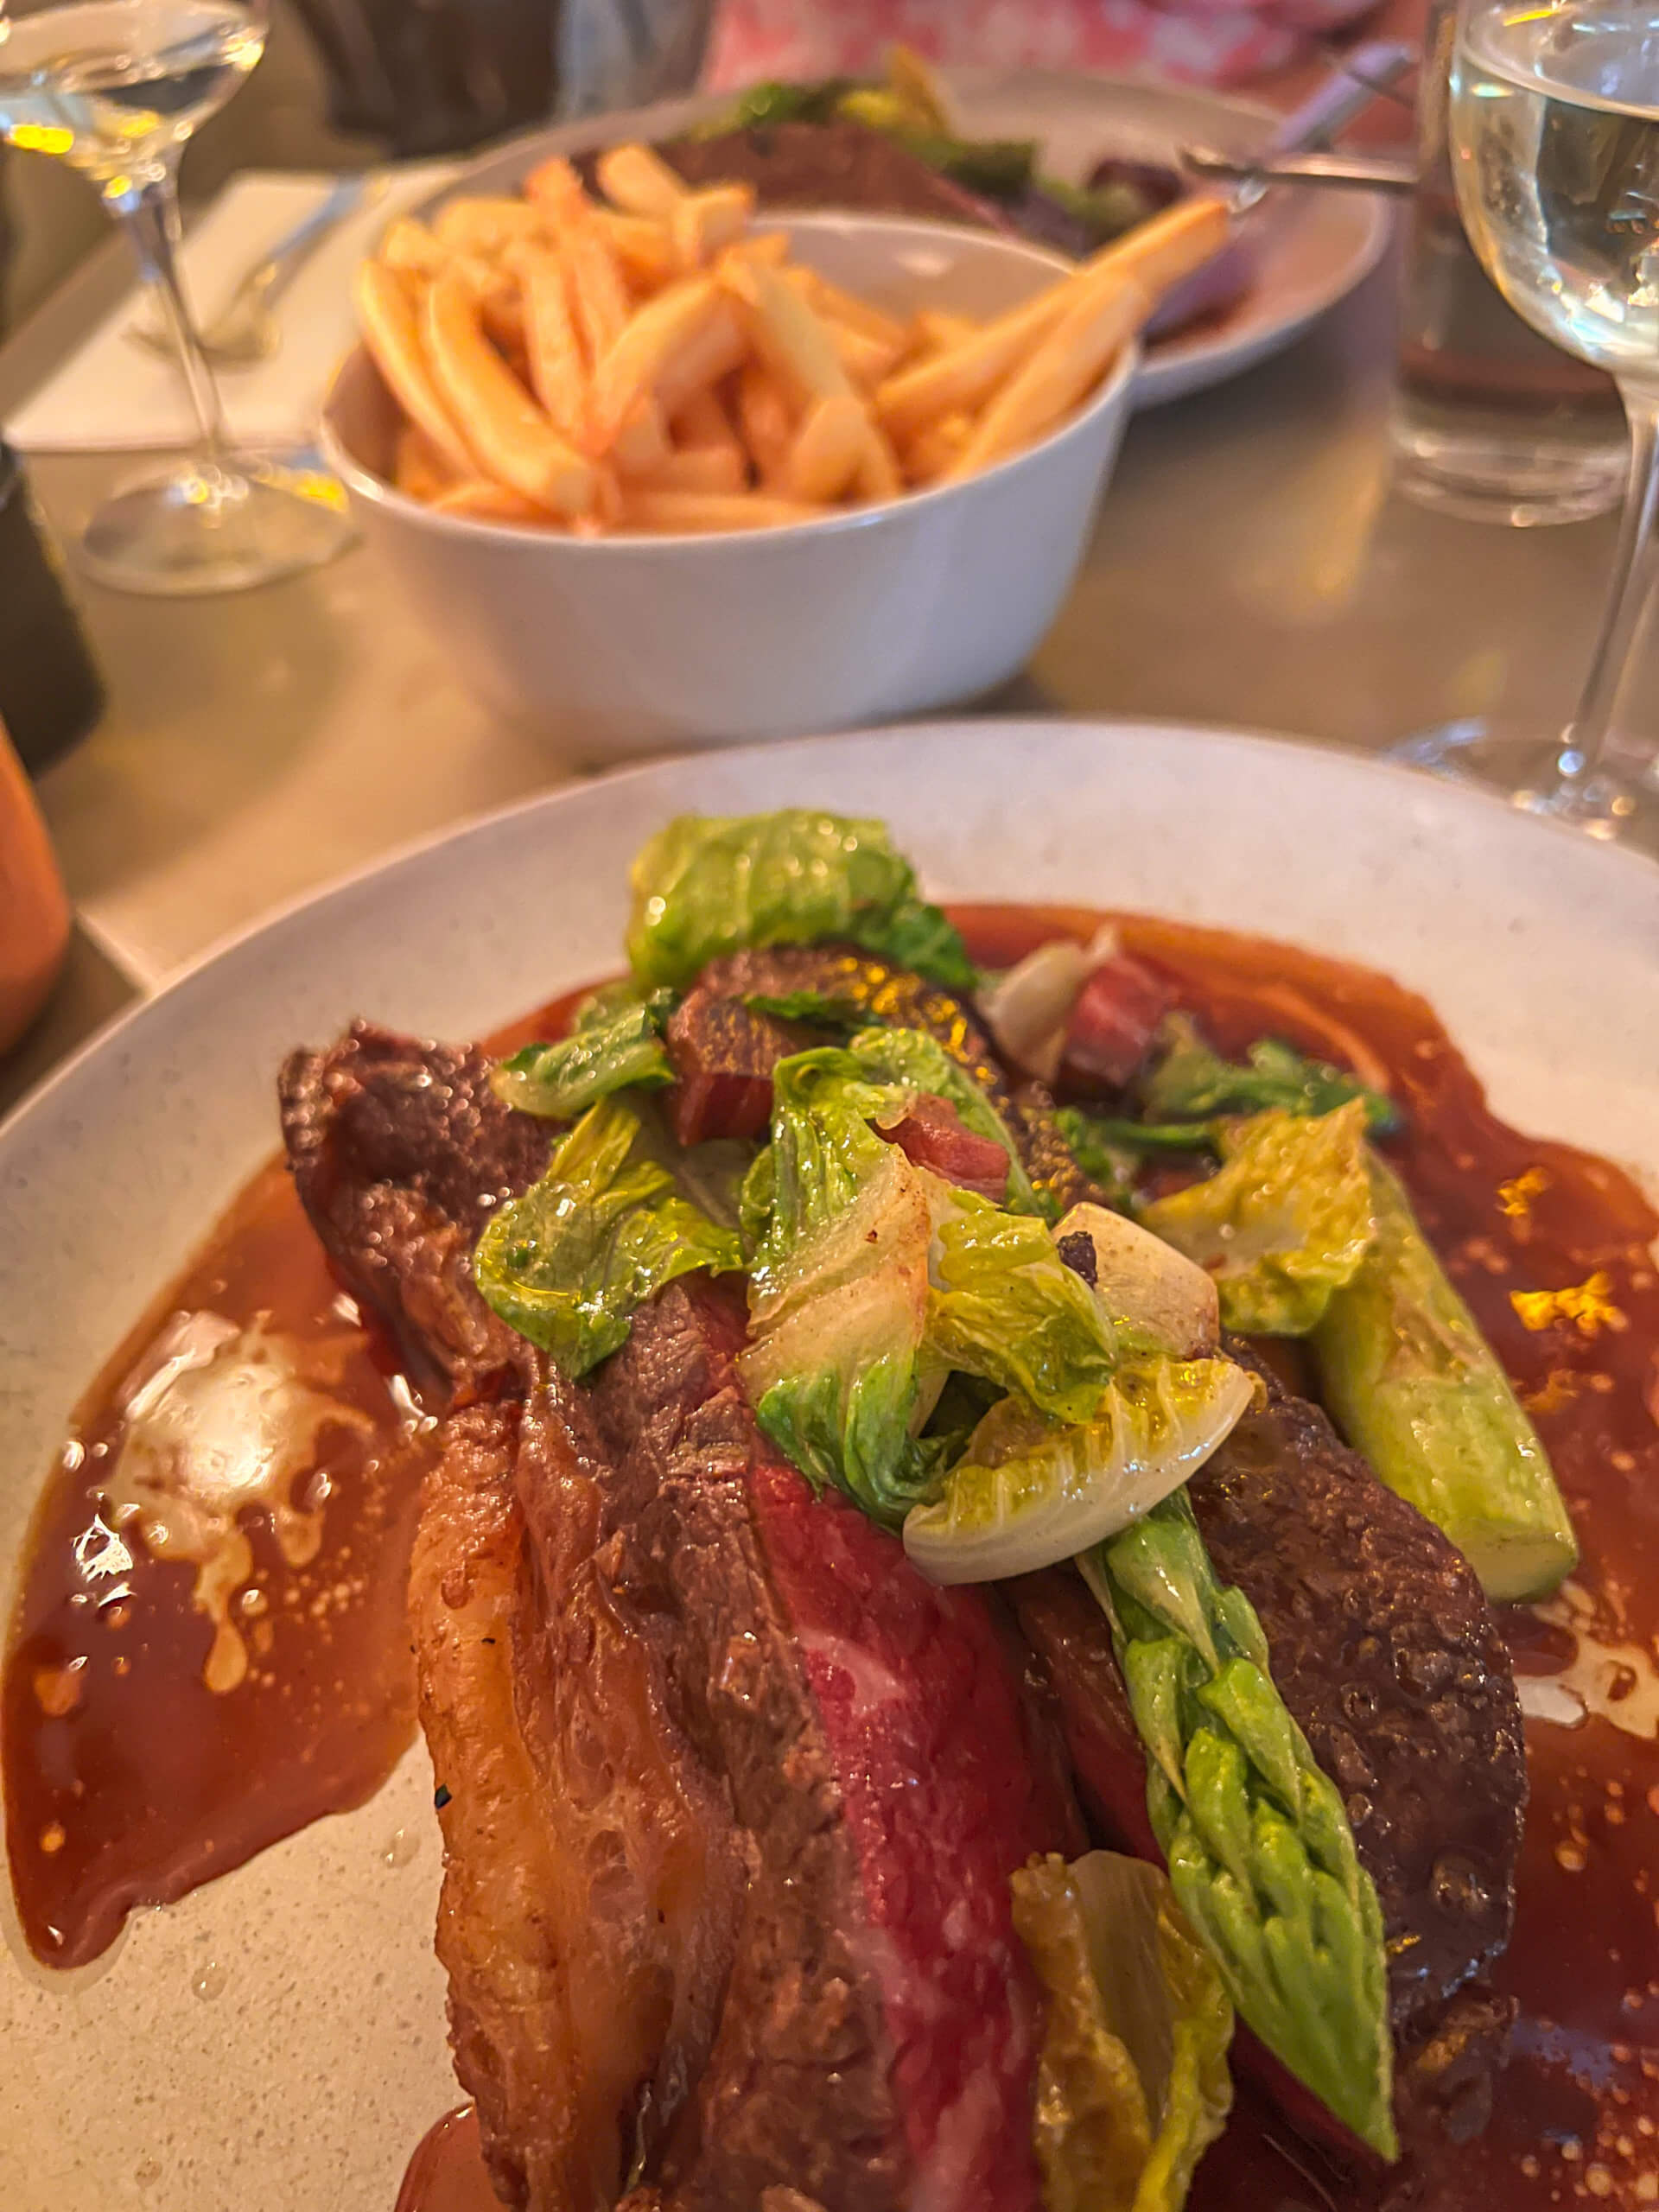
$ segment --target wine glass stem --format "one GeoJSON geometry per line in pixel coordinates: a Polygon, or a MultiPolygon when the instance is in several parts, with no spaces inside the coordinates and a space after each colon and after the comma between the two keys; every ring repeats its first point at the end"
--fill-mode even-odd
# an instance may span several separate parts
{"type": "Polygon", "coordinates": [[[225,461],[227,441],[222,407],[209,365],[204,356],[181,287],[175,250],[179,232],[175,172],[170,164],[161,175],[111,196],[111,204],[124,225],[143,272],[159,300],[169,327],[196,417],[201,457],[217,467],[225,461]]]}
{"type": "Polygon", "coordinates": [[[1559,764],[1563,777],[1573,782],[1603,768],[1614,713],[1637,625],[1651,594],[1659,564],[1659,541],[1654,527],[1659,510],[1659,391],[1620,381],[1620,391],[1628,417],[1630,446],[1629,481],[1613,569],[1613,575],[1591,664],[1559,764]]]}

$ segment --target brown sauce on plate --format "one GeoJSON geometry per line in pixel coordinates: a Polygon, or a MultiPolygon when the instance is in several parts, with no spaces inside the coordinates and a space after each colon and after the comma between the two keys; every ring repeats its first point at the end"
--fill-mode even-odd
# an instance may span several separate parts
{"type": "MultiPolygon", "coordinates": [[[[54,1964],[79,1963],[108,1946],[130,1905],[175,1897],[323,1813],[362,1802],[387,1775],[413,1732],[403,1586],[424,1455],[417,1406],[329,1274],[278,1165],[256,1177],[195,1263],[118,1353],[86,1400],[38,1510],[4,1677],[4,1775],[15,1891],[31,1947],[54,1964]],[[248,1662],[234,1688],[207,1688],[216,1627],[192,1601],[197,1571],[108,1526],[101,1472],[121,1434],[124,1388],[181,1310],[278,1337],[304,1388],[341,1409],[314,1427],[315,1455],[287,1494],[319,1531],[315,1555],[296,1565],[283,1556],[267,1504],[243,1515],[253,1567],[228,1610],[248,1662]]],[[[1495,1979],[1522,2006],[1514,2053],[1485,2135],[1414,2171],[1339,2177],[1244,2091],[1227,2136],[1199,2167],[1193,2212],[1537,2211],[1583,2202],[1624,2209],[1659,2204],[1659,1384],[1658,1216],[1625,1174],[1589,1154],[1519,1135],[1487,1112],[1478,1083],[1424,1002],[1371,972],[1240,935],[1127,917],[1125,944],[1168,972],[1224,1052],[1270,1033],[1388,1084],[1407,1109],[1408,1132],[1392,1147],[1425,1224],[1525,1399],[1550,1451],[1577,1524],[1584,1558],[1567,1592],[1503,1616],[1527,1704],[1531,1795],[1516,1938],[1495,1979]]],[[[440,2122],[412,2165],[399,2212],[479,2212],[487,2203],[469,2114],[440,2122]]],[[[1077,909],[966,907],[956,911],[976,958],[1001,965],[1057,933],[1091,934],[1100,917],[1077,909]]],[[[559,1031],[569,997],[517,1024],[499,1046],[559,1031]]]]}

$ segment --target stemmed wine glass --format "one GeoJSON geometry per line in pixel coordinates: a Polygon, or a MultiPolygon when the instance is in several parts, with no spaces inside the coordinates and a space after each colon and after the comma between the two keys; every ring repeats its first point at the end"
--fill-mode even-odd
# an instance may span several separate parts
{"type": "Polygon", "coordinates": [[[1449,89],[1452,163],[1460,213],[1475,253],[1510,306],[1549,340],[1614,377],[1625,405],[1630,435],[1630,477],[1609,594],[1579,707],[1564,734],[1529,737],[1459,726],[1402,749],[1406,758],[1497,785],[1516,804],[1610,838],[1652,829],[1650,765],[1619,759],[1611,722],[1637,629],[1659,569],[1654,529],[1659,509],[1659,11],[1626,0],[1463,0],[1449,89]]]}
{"type": "Polygon", "coordinates": [[[0,140],[60,159],[87,175],[125,230],[170,327],[199,427],[199,450],[186,466],[124,489],[94,512],[79,544],[82,564],[99,580],[120,588],[166,595],[241,588],[317,564],[340,550],[352,536],[339,490],[319,469],[232,458],[217,391],[184,299],[177,267],[177,165],[194,130],[231,97],[259,60],[265,41],[269,0],[0,0],[0,140]]]}

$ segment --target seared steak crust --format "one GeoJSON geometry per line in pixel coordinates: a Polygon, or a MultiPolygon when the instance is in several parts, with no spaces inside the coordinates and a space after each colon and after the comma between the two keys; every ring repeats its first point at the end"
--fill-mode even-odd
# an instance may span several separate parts
{"type": "Polygon", "coordinates": [[[823,124],[786,123],[669,142],[658,150],[683,181],[694,186],[737,181],[753,184],[761,207],[860,208],[1009,232],[1014,226],[994,205],[944,176],[890,137],[855,122],[842,120],[823,124]]]}
{"type": "Polygon", "coordinates": [[[1468,1561],[1421,1514],[1379,1483],[1362,1458],[1341,1444],[1323,1411],[1287,1394],[1260,1367],[1269,1385],[1267,1407],[1243,1420],[1191,1487],[1197,1518],[1221,1575],[1243,1588],[1259,1611],[1270,1643],[1274,1675],[1324,1770],[1341,1790],[1360,1854],[1376,1884],[1391,1945],[1390,1983],[1395,2028],[1408,2041],[1429,2031],[1436,2008],[1508,1946],[1528,1790],[1522,1721],[1508,1651],[1468,1561]]]}
{"type": "MultiPolygon", "coordinates": [[[[709,1058],[717,1058],[716,1012],[722,1001],[740,1001],[753,995],[777,998],[807,991],[862,1011],[870,1021],[919,1029],[933,1036],[973,1078],[1005,1119],[1034,1186],[1053,1198],[1063,1211],[1084,1200],[1103,1201],[1104,1195],[1078,1166],[1054,1122],[1054,1101],[1042,1084],[1031,1081],[1012,1093],[981,1024],[963,1000],[914,974],[855,947],[817,945],[755,948],[709,963],[676,1018],[687,1041],[698,1028],[709,1031],[709,1058]]],[[[766,1070],[804,1041],[796,1026],[774,1023],[770,1057],[754,1064],[766,1070]]]]}
{"type": "Polygon", "coordinates": [[[549,1125],[503,1107],[489,1086],[490,1058],[480,1050],[417,1041],[359,1022],[328,1050],[290,1054],[278,1081],[283,1138],[300,1198],[339,1275],[389,1322],[403,1349],[424,1373],[477,1389],[492,1376],[521,1374],[527,1346],[484,1305],[472,1281],[471,1251],[493,1206],[527,1188],[545,1168],[550,1146],[549,1125]]]}
{"type": "MultiPolygon", "coordinates": [[[[1188,1489],[1217,1572],[1252,1599],[1268,1641],[1274,1678],[1322,1768],[1342,1790],[1360,1857],[1376,1885],[1389,1942],[1390,2011],[1397,2045],[1402,2128],[1417,2136],[1430,2117],[1456,2138],[1481,2125],[1513,2007],[1473,1985],[1508,1943],[1527,1788],[1520,1716],[1508,1655],[1468,1563],[1416,1510],[1383,1487],[1315,1408],[1287,1393],[1236,1343],[1229,1349],[1265,1378],[1268,1402],[1244,1419],[1188,1489]]],[[[1078,1577],[1066,1568],[1023,1579],[1011,1591],[1021,1625],[1049,1669],[1084,1799],[1105,1832],[1142,1855],[1157,1855],[1145,1804],[1145,1761],[1116,1665],[1106,1621],[1078,1577]]],[[[1329,2120],[1261,2053],[1281,2098],[1304,2125],[1328,2134],[1329,2120]]]]}
{"type": "Polygon", "coordinates": [[[410,1586],[424,1724],[442,1795],[447,1858],[439,1932],[459,2074],[476,2101],[497,2190],[522,2212],[589,2212],[627,2192],[634,2212],[718,2212],[777,2202],[799,2212],[1038,2210],[1031,2114],[1041,2000],[1012,1929],[1007,1876],[1033,1853],[1080,1848],[1081,1829],[1052,1724],[1027,1693],[1025,1655],[988,1596],[926,1585],[895,1541],[839,1498],[820,1500],[761,1440],[731,1367],[746,1322],[740,1294],[699,1280],[676,1285],[638,1314],[631,1339],[587,1390],[569,1388],[481,1306],[467,1262],[489,1209],[540,1172],[547,1134],[494,1101],[484,1058],[358,1029],[327,1053],[296,1055],[283,1075],[284,1122],[299,1190],[339,1270],[391,1318],[410,1351],[460,1388],[427,1497],[410,1586]]]}

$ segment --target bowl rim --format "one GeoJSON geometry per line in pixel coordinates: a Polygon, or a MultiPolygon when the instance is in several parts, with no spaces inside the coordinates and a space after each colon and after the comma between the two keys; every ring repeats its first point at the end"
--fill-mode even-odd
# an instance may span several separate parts
{"type": "MultiPolygon", "coordinates": [[[[318,440],[329,467],[353,493],[436,535],[458,534],[486,543],[526,543],[601,553],[692,546],[763,544],[814,534],[821,537],[858,532],[892,518],[961,499],[1083,435],[1100,416],[1127,398],[1142,355],[1138,336],[1122,349],[1110,372],[1083,406],[1048,433],[985,469],[957,482],[903,491],[893,498],[817,517],[750,530],[662,532],[616,531],[582,537],[536,524],[490,520],[440,512],[400,491],[351,453],[334,423],[334,408],[344,382],[360,361],[378,378],[379,372],[359,338],[336,366],[322,404],[318,440]]],[[[774,228],[816,231],[895,231],[948,240],[967,236],[1017,259],[1040,264],[1064,276],[1081,265],[1049,249],[969,226],[849,209],[777,210],[774,228]]]]}

